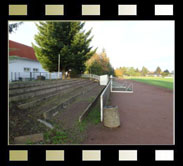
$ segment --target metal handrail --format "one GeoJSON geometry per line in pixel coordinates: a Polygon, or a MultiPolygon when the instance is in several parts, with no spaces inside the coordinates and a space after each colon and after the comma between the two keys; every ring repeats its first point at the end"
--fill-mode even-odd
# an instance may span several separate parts
{"type": "MultiPolygon", "coordinates": [[[[103,105],[104,105],[103,101],[103,97],[108,88],[110,88],[111,88],[111,81],[112,80],[110,80],[104,90],[100,96],[100,102],[101,110],[100,108],[101,112],[101,123],[103,120],[103,105]]],[[[111,91],[111,89],[110,89],[110,93],[111,91]]]]}
{"type": "Polygon", "coordinates": [[[96,79],[100,81],[100,76],[93,74],[82,74],[81,77],[88,78],[92,78],[96,79]]]}

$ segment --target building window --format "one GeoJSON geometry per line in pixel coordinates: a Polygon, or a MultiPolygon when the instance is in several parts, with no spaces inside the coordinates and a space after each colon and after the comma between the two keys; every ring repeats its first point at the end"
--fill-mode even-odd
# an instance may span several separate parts
{"type": "Polygon", "coordinates": [[[24,72],[30,72],[30,68],[24,68],[24,72]]]}
{"type": "Polygon", "coordinates": [[[33,68],[33,72],[38,72],[38,68],[33,68]]]}

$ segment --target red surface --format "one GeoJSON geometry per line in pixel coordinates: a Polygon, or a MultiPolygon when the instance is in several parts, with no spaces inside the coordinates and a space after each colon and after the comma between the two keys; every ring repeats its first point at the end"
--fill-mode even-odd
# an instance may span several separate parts
{"type": "Polygon", "coordinates": [[[142,83],[134,82],[134,94],[114,93],[111,94],[111,105],[118,105],[119,110],[121,125],[120,127],[113,129],[108,128],[103,126],[102,122],[99,125],[93,126],[88,130],[88,137],[84,143],[85,144],[129,144],[127,145],[136,144],[140,145],[147,144],[156,145],[169,144],[173,144],[173,91],[167,89],[149,85],[142,83]]]}
{"type": "Polygon", "coordinates": [[[36,60],[37,62],[37,59],[35,55],[35,53],[32,47],[27,46],[13,41],[9,40],[9,48],[17,49],[15,50],[10,50],[9,52],[9,56],[18,56],[23,58],[27,58],[32,60],[36,60]]]}

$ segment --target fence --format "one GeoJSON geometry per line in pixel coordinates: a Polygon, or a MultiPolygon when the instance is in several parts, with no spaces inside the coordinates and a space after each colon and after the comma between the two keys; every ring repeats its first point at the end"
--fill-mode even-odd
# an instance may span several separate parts
{"type": "Polygon", "coordinates": [[[93,74],[82,74],[81,77],[86,78],[92,78],[100,81],[100,76],[93,74]]]}
{"type": "Polygon", "coordinates": [[[112,80],[110,80],[107,85],[103,92],[102,93],[100,97],[100,104],[101,110],[100,108],[101,112],[101,123],[103,120],[103,109],[107,104],[110,96],[111,88],[111,84],[112,80]]]}
{"type": "Polygon", "coordinates": [[[111,92],[124,93],[133,93],[133,84],[126,81],[122,81],[121,79],[120,83],[117,78],[113,77],[111,77],[112,82],[111,83],[111,92]]]}
{"type": "MultiPolygon", "coordinates": [[[[57,79],[58,77],[58,72],[51,72],[53,73],[45,72],[10,72],[9,75],[9,80],[10,82],[19,81],[27,81],[34,80],[38,79],[38,76],[44,76],[46,80],[47,79],[57,79]]],[[[62,74],[60,71],[59,76],[60,79],[62,75],[62,74]]]]}
{"type": "Polygon", "coordinates": [[[109,100],[110,94],[111,92],[122,93],[133,93],[133,84],[125,81],[122,81],[118,82],[118,79],[114,77],[111,76],[109,81],[106,87],[102,93],[100,97],[100,105],[101,109],[100,107],[101,115],[100,113],[101,119],[101,123],[103,120],[103,110],[105,106],[107,106],[109,100]]]}

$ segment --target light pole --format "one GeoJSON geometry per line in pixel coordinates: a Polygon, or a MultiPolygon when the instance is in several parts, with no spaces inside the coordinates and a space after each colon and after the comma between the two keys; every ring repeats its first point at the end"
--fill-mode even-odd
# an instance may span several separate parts
{"type": "Polygon", "coordinates": [[[60,77],[60,54],[58,54],[58,80],[60,77]]]}

